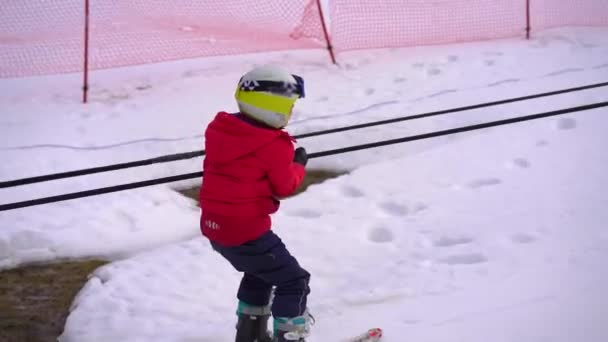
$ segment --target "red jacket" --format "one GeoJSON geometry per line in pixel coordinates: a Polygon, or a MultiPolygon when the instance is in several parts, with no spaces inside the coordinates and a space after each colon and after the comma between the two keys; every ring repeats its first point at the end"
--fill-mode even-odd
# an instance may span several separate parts
{"type": "Polygon", "coordinates": [[[234,114],[220,112],[208,126],[205,132],[205,147],[206,153],[203,165],[204,176],[200,193],[201,212],[201,229],[204,236],[217,243],[226,246],[236,246],[259,237],[271,228],[270,215],[279,209],[279,198],[293,194],[304,178],[305,172],[303,165],[294,162],[294,149],[291,136],[283,130],[262,127],[234,114]]]}

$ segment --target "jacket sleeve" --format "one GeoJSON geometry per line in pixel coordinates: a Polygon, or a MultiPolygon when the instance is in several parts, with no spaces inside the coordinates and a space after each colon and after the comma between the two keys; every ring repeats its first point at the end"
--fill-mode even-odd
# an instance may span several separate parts
{"type": "Polygon", "coordinates": [[[294,150],[293,145],[290,140],[284,139],[278,139],[269,150],[271,158],[269,164],[269,168],[267,172],[267,176],[271,186],[274,195],[279,198],[289,196],[293,194],[301,184],[305,175],[305,169],[303,165],[293,162],[294,154],[294,150]]]}
{"type": "Polygon", "coordinates": [[[293,194],[301,184],[305,175],[305,169],[301,164],[290,162],[290,163],[282,166],[278,166],[272,169],[268,172],[268,176],[274,195],[280,198],[289,196],[293,194]]]}

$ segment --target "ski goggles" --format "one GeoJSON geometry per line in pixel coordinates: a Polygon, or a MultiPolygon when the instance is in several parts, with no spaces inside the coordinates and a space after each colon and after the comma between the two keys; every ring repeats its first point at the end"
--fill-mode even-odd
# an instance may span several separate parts
{"type": "Polygon", "coordinates": [[[253,91],[266,92],[291,96],[295,95],[299,98],[304,98],[305,94],[304,79],[300,76],[292,74],[292,77],[295,79],[296,83],[292,83],[277,81],[267,81],[263,80],[259,81],[239,81],[240,87],[239,85],[240,90],[245,91],[253,91]]]}

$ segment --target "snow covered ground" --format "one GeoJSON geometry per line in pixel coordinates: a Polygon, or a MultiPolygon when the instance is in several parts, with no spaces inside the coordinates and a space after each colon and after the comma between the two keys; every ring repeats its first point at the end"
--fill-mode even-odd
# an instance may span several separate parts
{"type": "MultiPolygon", "coordinates": [[[[335,341],[365,327],[384,326],[388,341],[418,340],[428,341],[508,341],[605,341],[608,336],[606,325],[608,299],[606,295],[608,244],[608,215],[604,209],[608,202],[608,173],[600,165],[608,165],[608,155],[596,147],[608,143],[604,131],[608,125],[606,113],[599,111],[579,117],[543,121],[484,134],[414,156],[363,167],[349,175],[320,185],[286,202],[282,212],[276,216],[276,230],[313,275],[310,307],[318,321],[312,341],[335,341]],[[560,130],[558,126],[569,126],[573,119],[578,124],[574,130],[560,130]]],[[[234,327],[234,295],[240,278],[200,237],[150,252],[99,269],[77,299],[64,336],[65,341],[229,341],[234,327]]]]}
{"type": "MultiPolygon", "coordinates": [[[[317,320],[311,342],[338,340],[375,325],[384,327],[387,341],[608,341],[608,264],[608,190],[608,111],[604,108],[570,115],[458,135],[311,160],[310,168],[330,167],[353,171],[348,175],[312,187],[305,193],[285,201],[274,219],[276,230],[312,275],[310,307],[317,320]]],[[[79,105],[79,75],[0,80],[0,158],[0,181],[202,149],[202,131],[217,110],[234,110],[233,87],[239,76],[256,63],[279,62],[305,77],[308,97],[299,103],[289,131],[294,134],[594,83],[608,81],[608,28],[554,30],[537,34],[533,41],[515,40],[346,53],[340,56],[341,69],[328,64],[325,52],[292,52],[204,59],[93,73],[91,105],[79,105]]],[[[238,275],[210,249],[198,232],[198,207],[171,189],[199,182],[166,185],[0,213],[0,268],[59,258],[101,256],[118,260],[97,270],[75,302],[61,341],[231,341],[238,275]]],[[[393,125],[299,140],[311,152],[608,100],[606,87],[393,125]]],[[[201,158],[35,185],[0,190],[3,203],[200,170],[201,158]]]]}

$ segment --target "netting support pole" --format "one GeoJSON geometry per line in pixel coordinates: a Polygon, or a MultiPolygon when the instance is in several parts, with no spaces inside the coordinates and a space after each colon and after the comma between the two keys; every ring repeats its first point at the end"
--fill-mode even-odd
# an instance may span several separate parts
{"type": "Polygon", "coordinates": [[[331,60],[333,64],[337,64],[332,44],[331,43],[330,36],[328,32],[327,27],[320,0],[316,0],[317,5],[320,17],[320,19],[324,33],[325,39],[327,43],[327,48],[330,55],[331,60]]]}
{"type": "Polygon", "coordinates": [[[87,103],[88,99],[88,83],[89,61],[89,14],[90,10],[89,5],[89,0],[85,0],[84,33],[84,56],[83,79],[83,85],[82,89],[83,93],[83,100],[82,98],[83,103],[87,103]]]}
{"type": "Polygon", "coordinates": [[[530,13],[530,0],[526,0],[526,39],[530,39],[531,24],[530,13]]]}

